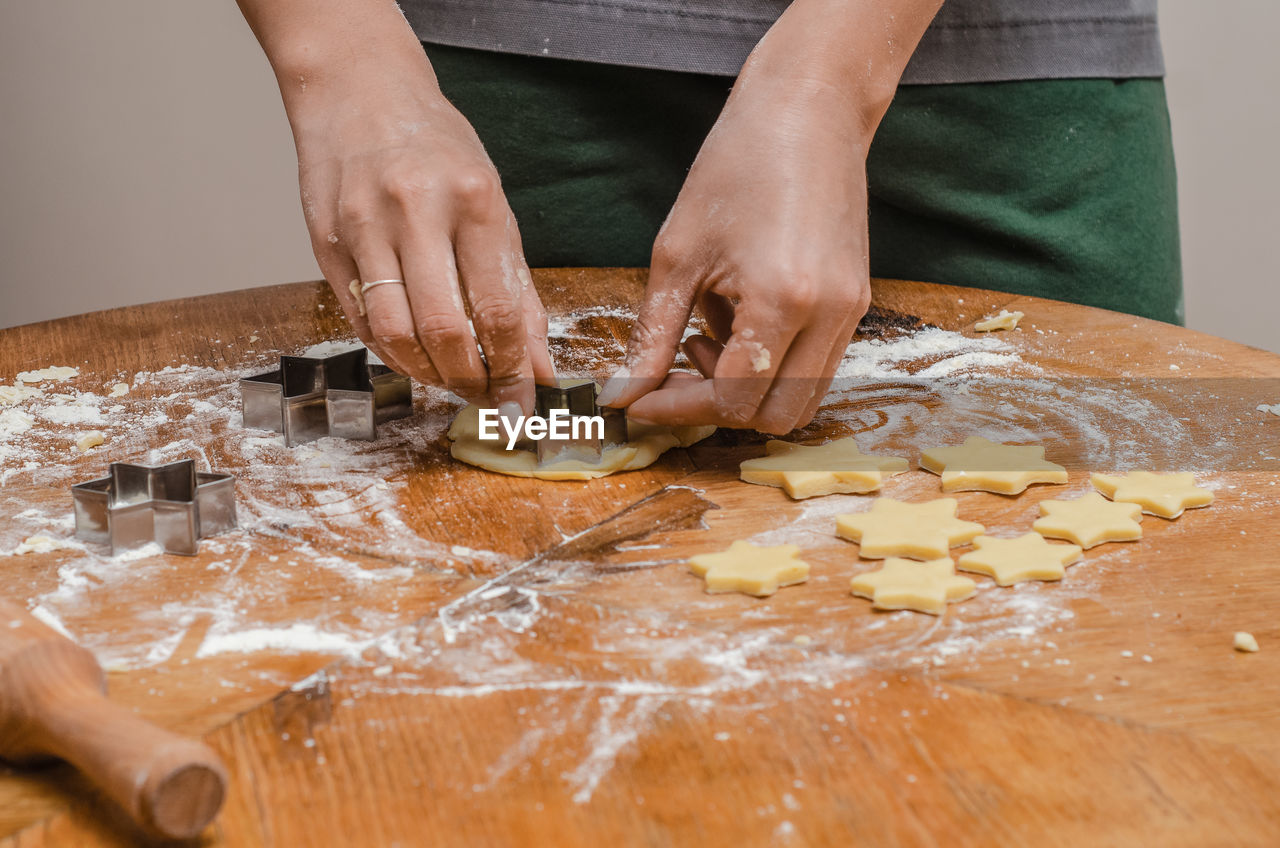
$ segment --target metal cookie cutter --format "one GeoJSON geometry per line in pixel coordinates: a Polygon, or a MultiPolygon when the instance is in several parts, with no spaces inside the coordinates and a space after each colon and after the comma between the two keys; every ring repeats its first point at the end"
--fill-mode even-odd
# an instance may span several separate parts
{"type": "Polygon", "coordinates": [[[409,416],[412,411],[411,381],[382,364],[368,364],[368,349],[358,348],[328,357],[281,356],[279,369],[240,380],[244,426],[282,432],[286,446],[331,436],[352,439],[375,440],[377,423],[409,416]]]}
{"type": "Polygon", "coordinates": [[[535,411],[538,416],[549,417],[552,410],[568,410],[571,416],[600,416],[604,419],[603,438],[556,439],[544,438],[535,442],[539,466],[570,459],[588,462],[599,462],[604,447],[625,444],[628,439],[626,414],[624,410],[600,406],[596,400],[600,388],[593,380],[571,379],[560,379],[556,386],[536,385],[535,400],[535,411]]]}
{"type": "Polygon", "coordinates": [[[107,477],[72,486],[75,514],[76,536],[86,541],[109,545],[113,554],[157,541],[168,554],[196,555],[199,540],[237,527],[234,479],[229,473],[196,472],[194,460],[188,459],[156,467],[112,462],[107,477]]]}

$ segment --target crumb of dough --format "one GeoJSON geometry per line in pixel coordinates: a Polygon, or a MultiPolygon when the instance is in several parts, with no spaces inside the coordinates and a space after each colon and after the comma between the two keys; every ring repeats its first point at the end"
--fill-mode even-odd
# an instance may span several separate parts
{"type": "Polygon", "coordinates": [[[804,646],[812,643],[812,638],[804,634],[795,636],[792,640],[794,644],[804,646]]]}
{"type": "Polygon", "coordinates": [[[1003,309],[998,315],[990,316],[974,325],[977,332],[989,332],[999,330],[1012,330],[1016,328],[1020,320],[1024,317],[1024,313],[1016,311],[1012,312],[1003,309]]]}
{"type": "Polygon", "coordinates": [[[349,284],[348,287],[355,301],[360,316],[366,316],[367,310],[360,281],[357,279],[352,279],[349,284]]]}
{"type": "Polygon", "coordinates": [[[53,366],[42,369],[18,373],[16,380],[21,383],[39,383],[46,380],[57,381],[63,381],[79,375],[78,369],[66,366],[53,366]]]}
{"type": "Polygon", "coordinates": [[[1250,633],[1241,631],[1234,634],[1233,641],[1233,647],[1237,651],[1250,653],[1259,651],[1259,646],[1254,636],[1250,633]]]}
{"type": "Polygon", "coordinates": [[[123,382],[117,382],[111,386],[108,393],[108,397],[119,397],[128,393],[130,388],[128,384],[123,382]]]}
{"type": "Polygon", "coordinates": [[[105,440],[103,432],[95,430],[80,434],[76,440],[75,445],[76,449],[81,453],[85,453],[94,448],[103,444],[105,440]]]}
{"type": "Polygon", "coordinates": [[[34,535],[29,537],[17,546],[12,553],[16,555],[23,555],[29,553],[45,553],[61,549],[77,547],[63,540],[43,535],[34,535]]]}
{"type": "Polygon", "coordinates": [[[4,406],[13,405],[29,398],[41,396],[44,392],[40,389],[31,387],[19,383],[12,386],[0,385],[0,406],[4,406]]]}
{"type": "Polygon", "coordinates": [[[753,357],[751,363],[753,372],[758,373],[768,370],[771,365],[771,354],[769,350],[761,346],[759,350],[753,357]]]}
{"type": "Polygon", "coordinates": [[[1269,413],[1280,417],[1280,402],[1273,405],[1260,404],[1257,408],[1257,410],[1265,413],[1269,413]]]}

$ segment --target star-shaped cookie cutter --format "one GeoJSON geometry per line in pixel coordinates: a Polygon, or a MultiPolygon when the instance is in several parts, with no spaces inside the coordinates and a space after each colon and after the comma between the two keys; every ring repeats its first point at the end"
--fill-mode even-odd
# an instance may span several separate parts
{"type": "Polygon", "coordinates": [[[535,413],[544,418],[549,417],[554,409],[566,410],[573,416],[600,416],[604,421],[603,438],[555,439],[544,438],[536,442],[536,453],[540,465],[571,459],[587,462],[598,462],[605,447],[625,444],[629,438],[625,410],[599,406],[597,402],[599,387],[592,379],[565,378],[557,381],[555,386],[539,385],[535,386],[535,413]]]}
{"type": "Polygon", "coordinates": [[[357,349],[325,357],[281,356],[279,369],[240,379],[244,427],[282,432],[286,447],[330,436],[374,441],[379,423],[409,416],[413,410],[410,379],[379,363],[369,364],[367,348],[357,349]]]}
{"type": "Polygon", "coordinates": [[[155,541],[169,554],[196,555],[199,540],[237,527],[234,478],[231,474],[196,471],[194,460],[189,459],[158,466],[112,463],[106,477],[72,486],[76,536],[85,541],[109,545],[113,554],[155,541]]]}

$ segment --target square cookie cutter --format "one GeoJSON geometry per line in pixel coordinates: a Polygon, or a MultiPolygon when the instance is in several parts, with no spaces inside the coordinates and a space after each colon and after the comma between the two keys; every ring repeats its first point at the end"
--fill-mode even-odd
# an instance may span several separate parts
{"type": "Polygon", "coordinates": [[[188,459],[160,466],[111,463],[107,477],[72,486],[76,537],[89,542],[107,544],[113,554],[157,541],[168,554],[196,555],[199,540],[237,527],[234,480],[231,474],[196,471],[194,460],[188,459]]]}
{"type": "Polygon", "coordinates": [[[412,393],[410,379],[379,363],[369,364],[366,347],[324,357],[281,356],[279,369],[240,379],[244,427],[282,432],[286,447],[330,436],[350,439],[375,440],[379,423],[409,416],[412,412],[412,393]]]}
{"type": "Polygon", "coordinates": [[[600,416],[604,420],[603,438],[556,439],[544,438],[535,442],[538,465],[543,465],[570,459],[594,463],[600,460],[603,450],[607,447],[626,444],[628,440],[628,430],[625,410],[599,406],[597,399],[600,388],[593,380],[568,378],[559,380],[555,386],[537,385],[535,389],[535,414],[545,418],[554,410],[567,410],[571,416],[600,416]]]}

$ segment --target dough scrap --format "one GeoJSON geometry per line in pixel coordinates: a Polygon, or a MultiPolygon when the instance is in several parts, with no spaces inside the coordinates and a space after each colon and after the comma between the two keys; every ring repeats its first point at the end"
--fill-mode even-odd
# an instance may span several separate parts
{"type": "Polygon", "coordinates": [[[793,500],[838,493],[865,493],[880,489],[885,473],[891,476],[906,471],[909,467],[906,459],[862,454],[853,438],[845,438],[814,446],[801,445],[772,439],[766,445],[767,456],[743,461],[740,466],[740,479],[749,483],[781,487],[793,500]]]}
{"type": "Polygon", "coordinates": [[[883,497],[875,499],[869,512],[837,515],[837,535],[860,544],[859,556],[866,558],[903,557],[925,560],[947,557],[950,548],[967,543],[984,532],[983,524],[956,519],[958,503],[955,499],[944,498],[922,503],[906,503],[883,497]]]}
{"type": "Polygon", "coordinates": [[[804,582],[809,578],[810,565],[799,558],[800,548],[791,544],[769,547],[756,546],[746,541],[734,541],[726,551],[695,556],[689,559],[690,570],[694,574],[705,579],[707,593],[739,592],[759,597],[773,595],[779,588],[804,582]]]}
{"type": "Polygon", "coordinates": [[[1280,416],[1280,402],[1273,405],[1260,404],[1256,410],[1266,413],[1270,413],[1277,416],[1280,416]]]}
{"type": "Polygon", "coordinates": [[[0,385],[0,406],[13,405],[27,399],[43,395],[43,390],[18,383],[12,386],[0,385]]]}
{"type": "Polygon", "coordinates": [[[938,615],[944,613],[948,603],[967,599],[977,593],[974,580],[956,574],[954,565],[949,556],[922,562],[899,558],[886,559],[880,569],[855,576],[851,582],[851,594],[871,599],[874,607],[888,610],[907,609],[938,615]]]}
{"type": "Polygon", "coordinates": [[[12,551],[13,555],[24,555],[30,553],[45,553],[61,549],[76,548],[80,545],[44,535],[34,535],[29,537],[21,543],[12,551]]]}
{"type": "Polygon", "coordinates": [[[1199,508],[1211,504],[1215,496],[1210,490],[1196,486],[1194,473],[1159,474],[1150,472],[1135,471],[1121,477],[1095,473],[1091,475],[1091,483],[1101,493],[1114,501],[1141,505],[1142,512],[1168,519],[1177,519],[1187,508],[1199,508]]]}
{"type": "Polygon", "coordinates": [[[974,436],[966,439],[962,446],[929,448],[922,452],[920,466],[926,470],[941,476],[943,492],[976,490],[1010,495],[1022,493],[1029,485],[1038,483],[1063,484],[1069,480],[1065,467],[1044,460],[1044,446],[1024,446],[995,443],[981,437],[974,436]]]}
{"type": "Polygon", "coordinates": [[[367,310],[361,283],[358,279],[354,279],[349,282],[348,288],[356,304],[359,316],[366,316],[367,310]]]}
{"type": "Polygon", "coordinates": [[[1234,634],[1233,641],[1233,646],[1237,651],[1244,652],[1258,652],[1260,649],[1255,637],[1250,633],[1241,631],[1234,634]]]}
{"type": "Polygon", "coordinates": [[[58,381],[64,381],[80,374],[77,368],[65,366],[53,366],[47,368],[19,373],[15,380],[20,383],[39,383],[45,380],[58,381]]]}
{"type": "Polygon", "coordinates": [[[1065,566],[1078,562],[1082,556],[1082,548],[1074,544],[1050,544],[1040,534],[1032,532],[1013,539],[979,536],[972,541],[975,549],[960,556],[957,563],[957,569],[986,575],[993,578],[999,586],[1008,586],[1028,580],[1056,581],[1065,575],[1065,566]]]}
{"type": "Polygon", "coordinates": [[[553,481],[594,479],[622,471],[637,470],[651,465],[667,450],[676,447],[687,447],[709,436],[717,429],[713,426],[667,427],[629,422],[629,444],[606,447],[599,461],[594,463],[568,460],[539,467],[534,451],[520,449],[506,450],[506,440],[485,441],[479,440],[479,404],[465,407],[450,426],[448,437],[452,440],[451,455],[462,462],[509,476],[528,477],[553,481]]]}
{"type": "Polygon", "coordinates": [[[1012,330],[1016,328],[1020,320],[1024,317],[1024,313],[1017,311],[1012,312],[1002,309],[998,315],[991,316],[975,324],[974,329],[979,332],[989,332],[999,330],[1012,330]]]}
{"type": "Polygon", "coordinates": [[[75,446],[80,453],[85,453],[94,448],[103,444],[105,440],[104,434],[100,431],[94,430],[82,434],[76,439],[75,446]]]}
{"type": "Polygon", "coordinates": [[[1142,536],[1142,509],[1140,505],[1109,501],[1096,492],[1089,492],[1072,501],[1050,500],[1040,502],[1041,517],[1033,523],[1032,529],[1046,538],[1066,539],[1086,549],[1108,542],[1139,540],[1142,536]]]}
{"type": "Polygon", "coordinates": [[[123,382],[117,382],[111,386],[107,396],[113,398],[120,397],[128,393],[130,388],[128,384],[123,382]]]}

